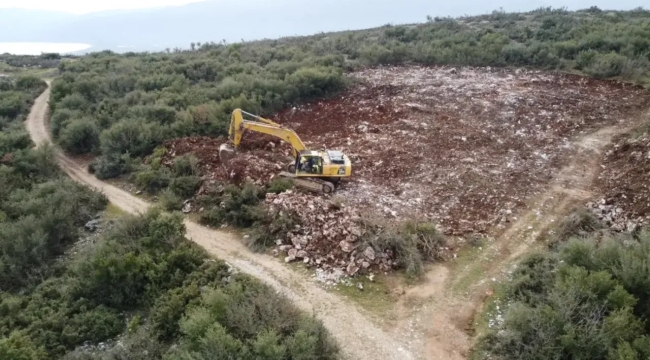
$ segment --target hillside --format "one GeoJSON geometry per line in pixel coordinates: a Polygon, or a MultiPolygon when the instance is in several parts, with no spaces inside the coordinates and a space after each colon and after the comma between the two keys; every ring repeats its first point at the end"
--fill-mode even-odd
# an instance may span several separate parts
{"type": "MultiPolygon", "coordinates": [[[[486,14],[500,8],[509,11],[528,11],[550,5],[545,1],[538,0],[527,2],[524,6],[520,2],[509,0],[487,3],[474,0],[468,0],[435,4],[424,0],[407,0],[398,2],[387,0],[322,0],[306,6],[303,0],[284,0],[271,2],[223,0],[213,0],[179,7],[126,11],[101,12],[75,16],[58,13],[4,9],[0,12],[0,41],[64,42],[92,44],[93,50],[136,51],[161,51],[167,48],[187,48],[191,42],[218,42],[225,40],[229,43],[287,36],[306,35],[315,33],[373,28],[385,24],[408,24],[424,21],[427,15],[438,17],[486,14]]],[[[645,4],[636,0],[612,1],[594,1],[578,0],[567,4],[571,11],[596,5],[604,9],[628,10],[645,4]]]]}
{"type": "MultiPolygon", "coordinates": [[[[512,359],[527,358],[644,359],[650,354],[646,256],[649,246],[648,170],[650,91],[650,10],[604,11],[594,7],[585,10],[543,9],[521,13],[494,12],[488,15],[453,18],[434,17],[423,23],[237,43],[203,42],[185,50],[118,54],[107,50],[78,58],[40,57],[1,57],[14,64],[49,64],[57,73],[49,94],[51,138],[47,131],[45,92],[28,123],[32,138],[56,142],[64,152],[52,153],[74,180],[103,190],[112,203],[134,213],[155,206],[147,215],[111,221],[110,212],[102,214],[101,233],[78,239],[66,232],[60,246],[34,252],[46,259],[72,256],[60,266],[8,266],[31,280],[1,294],[3,317],[0,349],[24,348],[69,360],[126,358],[146,348],[146,359],[196,358],[327,359],[339,357],[336,339],[344,357],[390,359],[512,359]],[[309,193],[276,176],[294,159],[292,148],[277,138],[246,132],[236,158],[223,164],[217,152],[227,138],[230,115],[236,107],[265,116],[297,132],[309,149],[341,149],[352,159],[352,176],[339,182],[333,195],[309,193]],[[312,310],[317,320],[301,314],[274,291],[287,295],[300,309],[312,310]],[[242,275],[232,275],[234,267],[259,278],[274,290],[242,275]],[[42,307],[54,316],[39,319],[35,310],[42,307]],[[209,260],[206,251],[230,263],[209,260]]],[[[7,148],[29,145],[18,122],[42,85],[35,80],[9,81],[0,105],[14,125],[1,133],[7,148]]],[[[25,200],[39,195],[17,185],[4,212],[11,217],[7,229],[20,228],[21,213],[46,208],[25,200]]],[[[81,189],[80,206],[66,211],[97,207],[72,217],[85,220],[100,211],[106,199],[81,189]]],[[[3,250],[10,262],[34,264],[7,236],[3,250]]],[[[2,157],[19,172],[26,167],[17,155],[2,157]]],[[[37,237],[22,240],[41,250],[37,237]]],[[[0,176],[12,173],[2,164],[0,176]]]]}

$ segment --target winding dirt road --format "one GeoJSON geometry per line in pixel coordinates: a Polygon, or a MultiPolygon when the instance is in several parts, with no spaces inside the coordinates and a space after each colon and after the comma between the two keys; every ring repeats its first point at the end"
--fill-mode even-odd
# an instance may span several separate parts
{"type": "MultiPolygon", "coordinates": [[[[271,256],[250,252],[235,235],[206,228],[186,219],[187,237],[204,248],[214,256],[229,263],[241,271],[259,279],[283,294],[302,310],[312,313],[324,323],[342,348],[343,356],[348,359],[383,359],[396,360],[417,359],[400,337],[385,331],[358,308],[338,296],[323,289],[311,279],[289,268],[271,256]]],[[[146,212],[150,204],[121,189],[103,182],[87,172],[86,167],[67,156],[62,151],[57,151],[56,157],[60,166],[72,179],[97,189],[105,194],[112,203],[127,212],[135,214],[146,212]]],[[[48,125],[46,124],[50,87],[36,99],[25,125],[36,145],[52,144],[48,125]]]]}

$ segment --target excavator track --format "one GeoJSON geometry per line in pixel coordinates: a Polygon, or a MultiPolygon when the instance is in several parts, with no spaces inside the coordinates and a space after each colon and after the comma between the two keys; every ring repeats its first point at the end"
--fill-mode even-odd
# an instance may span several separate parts
{"type": "Polygon", "coordinates": [[[326,194],[332,194],[335,190],[335,185],[331,182],[320,179],[314,178],[304,178],[298,177],[294,174],[285,171],[278,174],[283,177],[292,179],[295,185],[301,188],[314,192],[326,194]]]}

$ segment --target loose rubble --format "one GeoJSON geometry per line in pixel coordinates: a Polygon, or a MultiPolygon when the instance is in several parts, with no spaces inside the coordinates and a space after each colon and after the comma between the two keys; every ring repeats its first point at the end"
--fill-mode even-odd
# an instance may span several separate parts
{"type": "Polygon", "coordinates": [[[338,97],[295,107],[277,114],[273,119],[296,130],[303,140],[315,146],[343,150],[353,160],[353,179],[337,192],[360,208],[380,214],[390,221],[400,221],[415,216],[442,225],[446,234],[453,235],[499,231],[496,226],[525,206],[528,200],[543,191],[554,175],[577,150],[572,144],[576,138],[604,126],[629,123],[650,106],[650,93],[638,86],[559,73],[518,69],[429,67],[407,66],[368,69],[350,74],[362,82],[338,97]]]}
{"type": "Polygon", "coordinates": [[[86,230],[90,232],[94,232],[100,229],[101,224],[101,220],[99,219],[93,219],[95,220],[88,221],[84,226],[86,230]]]}
{"type": "Polygon", "coordinates": [[[278,252],[286,255],[285,262],[300,261],[317,269],[316,275],[319,280],[326,283],[336,283],[346,276],[353,276],[359,274],[365,274],[375,271],[388,271],[397,265],[391,252],[373,248],[363,242],[364,229],[359,225],[360,216],[354,208],[336,204],[326,197],[321,197],[288,191],[280,194],[267,194],[265,202],[272,213],[291,215],[298,218],[300,225],[296,225],[293,231],[289,232],[285,239],[280,239],[276,242],[278,252]]]}
{"type": "Polygon", "coordinates": [[[614,145],[605,153],[601,172],[596,183],[600,191],[605,197],[597,202],[591,203],[587,206],[615,231],[637,232],[644,224],[650,224],[650,130],[639,134],[635,133],[621,136],[614,141],[614,145]]]}
{"type": "MultiPolygon", "coordinates": [[[[308,147],[338,149],[349,155],[353,162],[353,176],[336,190],[350,208],[380,215],[390,222],[398,222],[415,217],[438,224],[446,235],[463,235],[477,233],[497,234],[526,204],[528,200],[542,192],[557,172],[577,150],[573,143],[576,138],[604,126],[629,124],[650,106],[650,93],[638,86],[560,73],[514,69],[402,66],[367,69],[349,74],[360,82],[338,96],[286,109],[270,118],[295,130],[308,147]]],[[[195,154],[207,180],[200,192],[218,182],[252,182],[262,185],[274,178],[291,160],[291,147],[277,139],[256,133],[246,133],[237,157],[228,172],[218,158],[219,146],[227,141],[223,138],[193,137],[168,141],[163,163],[171,165],[175,157],[189,153],[195,154]]],[[[643,215],[617,201],[616,205],[630,212],[629,220],[643,215]]],[[[644,157],[649,151],[639,149],[636,156],[644,157]]],[[[606,198],[620,196],[613,193],[606,198]]],[[[349,250],[351,244],[342,243],[349,250]]]]}

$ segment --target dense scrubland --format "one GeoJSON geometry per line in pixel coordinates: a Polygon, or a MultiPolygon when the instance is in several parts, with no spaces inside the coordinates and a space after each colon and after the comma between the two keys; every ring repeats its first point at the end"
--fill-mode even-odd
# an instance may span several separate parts
{"type": "Polygon", "coordinates": [[[182,216],[153,210],[144,215],[111,220],[103,233],[81,243],[79,238],[89,238],[80,229],[87,221],[95,218],[108,205],[105,197],[66,178],[57,167],[52,147],[43,146],[35,150],[22,123],[33,101],[47,86],[38,78],[25,77],[15,80],[3,79],[0,83],[0,241],[0,359],[181,359],[333,359],[338,357],[338,349],[320,322],[298,310],[274,290],[247,276],[239,274],[225,262],[211,259],[204,250],[186,240],[182,216]]]}

